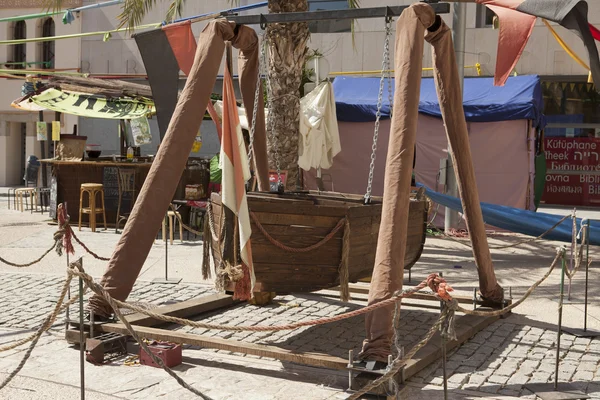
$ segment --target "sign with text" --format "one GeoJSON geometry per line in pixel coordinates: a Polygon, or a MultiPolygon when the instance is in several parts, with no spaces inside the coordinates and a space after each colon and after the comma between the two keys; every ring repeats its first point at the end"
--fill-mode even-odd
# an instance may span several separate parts
{"type": "MultiPolygon", "coordinates": [[[[44,9],[44,10],[48,8],[47,0],[0,0],[0,9],[8,9],[31,8],[40,8],[44,9]]],[[[63,9],[78,7],[82,6],[83,0],[63,0],[61,5],[63,9]]]]}
{"type": "Polygon", "coordinates": [[[547,172],[545,190],[541,201],[547,204],[564,205],[582,205],[586,206],[600,205],[600,138],[545,138],[545,145],[547,172]]]}

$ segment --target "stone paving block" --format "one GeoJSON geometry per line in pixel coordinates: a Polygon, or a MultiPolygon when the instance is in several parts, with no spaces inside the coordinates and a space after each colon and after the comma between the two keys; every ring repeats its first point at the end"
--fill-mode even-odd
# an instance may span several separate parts
{"type": "Polygon", "coordinates": [[[509,376],[500,375],[496,373],[494,373],[488,378],[487,382],[492,383],[494,383],[500,385],[504,385],[509,380],[509,376]]]}

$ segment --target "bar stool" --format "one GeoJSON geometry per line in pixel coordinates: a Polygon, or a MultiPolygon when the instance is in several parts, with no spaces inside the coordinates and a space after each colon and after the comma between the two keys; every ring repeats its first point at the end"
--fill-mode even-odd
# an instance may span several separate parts
{"type": "MultiPolygon", "coordinates": [[[[167,217],[169,221],[169,233],[170,243],[172,246],[174,239],[174,232],[173,225],[176,224],[181,217],[180,213],[176,211],[167,211],[167,217]]],[[[166,241],[166,222],[163,218],[162,235],[163,241],[166,241]]],[[[180,240],[183,244],[183,228],[180,222],[179,227],[180,240]]]]}
{"type": "Polygon", "coordinates": [[[34,205],[37,210],[36,188],[19,188],[14,191],[15,195],[15,199],[16,205],[22,213],[24,210],[23,203],[23,199],[25,199],[25,206],[27,207],[28,203],[26,198],[31,197],[31,212],[33,213],[34,205]]]}
{"type": "Polygon", "coordinates": [[[89,225],[93,233],[96,231],[96,214],[103,214],[104,229],[107,230],[105,211],[103,184],[91,183],[85,183],[81,184],[80,193],[79,222],[79,231],[81,231],[82,219],[82,214],[89,214],[89,225]],[[100,193],[102,208],[96,208],[96,195],[100,193]],[[83,202],[84,194],[88,194],[88,207],[83,207],[83,202]]]}

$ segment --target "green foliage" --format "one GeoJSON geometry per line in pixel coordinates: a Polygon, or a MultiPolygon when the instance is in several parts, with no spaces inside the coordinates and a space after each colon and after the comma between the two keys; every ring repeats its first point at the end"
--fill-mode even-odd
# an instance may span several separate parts
{"type": "Polygon", "coordinates": [[[301,84],[299,89],[301,98],[305,95],[304,90],[304,86],[305,84],[313,82],[316,77],[314,68],[309,68],[308,65],[312,60],[325,56],[317,49],[312,50],[308,50],[305,59],[304,65],[302,71],[302,75],[301,84]]]}

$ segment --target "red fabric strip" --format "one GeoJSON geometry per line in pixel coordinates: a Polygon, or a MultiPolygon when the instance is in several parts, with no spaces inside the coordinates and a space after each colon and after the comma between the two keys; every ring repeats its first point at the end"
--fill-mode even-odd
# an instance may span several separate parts
{"type": "Polygon", "coordinates": [[[191,21],[187,21],[182,23],[166,25],[162,28],[170,44],[179,66],[181,70],[187,75],[190,73],[194,60],[197,45],[191,29],[191,21]]]}
{"type": "Polygon", "coordinates": [[[591,33],[595,40],[600,41],[600,30],[591,24],[589,24],[590,29],[591,33]]]}

